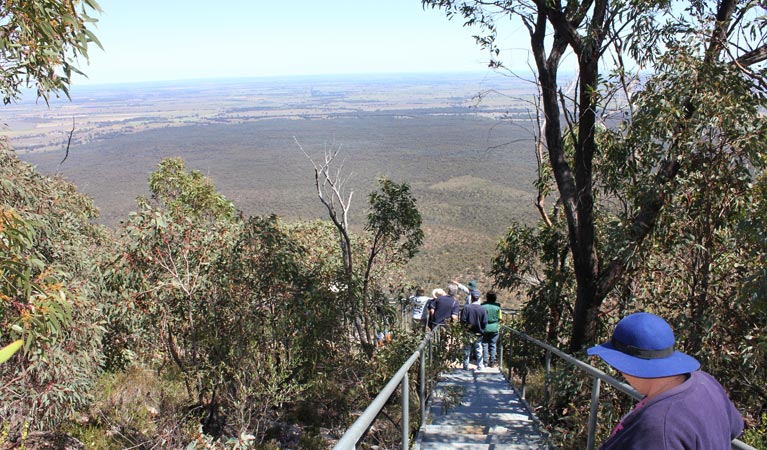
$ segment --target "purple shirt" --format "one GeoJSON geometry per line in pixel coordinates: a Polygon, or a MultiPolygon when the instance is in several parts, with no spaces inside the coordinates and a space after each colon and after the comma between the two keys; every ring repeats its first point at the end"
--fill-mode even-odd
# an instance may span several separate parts
{"type": "Polygon", "coordinates": [[[701,371],[696,371],[682,384],[662,393],[646,402],[623,418],[611,437],[600,446],[600,450],[730,450],[732,440],[739,436],[743,429],[743,421],[740,414],[729,399],[723,387],[709,374],[701,371]]]}

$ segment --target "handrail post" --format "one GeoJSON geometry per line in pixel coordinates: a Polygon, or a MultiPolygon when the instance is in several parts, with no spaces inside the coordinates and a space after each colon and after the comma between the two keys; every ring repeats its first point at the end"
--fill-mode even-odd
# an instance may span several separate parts
{"type": "Polygon", "coordinates": [[[551,360],[551,351],[546,348],[545,361],[545,367],[544,390],[544,403],[548,409],[550,398],[550,392],[549,394],[550,386],[550,382],[551,360]]]}
{"type": "Polygon", "coordinates": [[[420,367],[419,371],[420,379],[420,388],[419,392],[420,402],[420,421],[419,428],[423,426],[425,422],[426,408],[426,401],[425,397],[426,387],[426,367],[425,360],[426,360],[424,351],[422,349],[420,356],[420,367]]]}
{"type": "Polygon", "coordinates": [[[430,340],[429,338],[428,345],[429,365],[430,368],[433,367],[433,347],[434,335],[433,333],[430,340]]]}
{"type": "Polygon", "coordinates": [[[509,362],[508,364],[509,368],[508,370],[509,380],[513,386],[514,385],[513,374],[513,331],[510,330],[509,335],[509,362]]]}
{"type": "Polygon", "coordinates": [[[401,383],[402,395],[402,417],[401,421],[402,431],[402,450],[409,450],[409,376],[406,371],[401,383]]]}
{"type": "Polygon", "coordinates": [[[504,353],[503,338],[503,329],[499,327],[498,349],[497,348],[499,358],[498,362],[499,366],[499,370],[501,374],[503,374],[504,366],[503,361],[504,363],[504,359],[503,355],[504,353]]]}
{"type": "Polygon", "coordinates": [[[522,362],[521,375],[522,379],[521,386],[521,397],[524,401],[526,398],[526,387],[527,371],[528,373],[527,366],[527,360],[529,351],[527,342],[524,342],[522,352],[522,362]]]}
{"type": "Polygon", "coordinates": [[[601,381],[598,377],[594,377],[590,411],[588,427],[587,450],[594,450],[595,446],[595,438],[598,415],[599,400],[601,381]]]}

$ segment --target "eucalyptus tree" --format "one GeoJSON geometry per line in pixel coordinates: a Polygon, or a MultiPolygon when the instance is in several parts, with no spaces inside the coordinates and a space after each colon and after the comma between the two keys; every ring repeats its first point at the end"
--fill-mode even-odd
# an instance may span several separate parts
{"type": "Polygon", "coordinates": [[[736,155],[730,173],[741,167],[760,171],[763,157],[765,82],[764,62],[767,57],[763,19],[765,5],[755,2],[728,0],[717,2],[636,2],[596,0],[552,1],[490,1],[422,0],[422,5],[445,9],[449,18],[462,17],[466,24],[480,26],[477,42],[491,52],[491,67],[504,68],[505,56],[501,36],[504,25],[521,25],[528,31],[544,116],[543,134],[550,168],[565,221],[576,286],[569,350],[576,351],[596,338],[599,313],[605,299],[637,264],[635,257],[651,246],[646,242],[663,218],[681,179],[717,169],[704,163],[703,154],[736,155]],[[577,90],[571,98],[563,87],[562,62],[571,52],[577,64],[577,90]],[[710,146],[703,141],[711,138],[718,139],[710,146]]]}
{"type": "Polygon", "coordinates": [[[24,430],[54,430],[92,400],[93,387],[100,373],[102,328],[107,293],[102,280],[102,268],[108,260],[115,257],[113,242],[104,228],[92,222],[99,215],[93,201],[64,180],[45,177],[30,165],[19,160],[15,153],[4,145],[0,145],[0,271],[0,347],[15,340],[23,340],[23,347],[0,367],[0,425],[5,435],[20,433],[24,430]]]}
{"type": "Polygon", "coordinates": [[[130,216],[123,229],[124,254],[112,274],[115,289],[126,293],[127,314],[114,316],[117,321],[136,317],[130,310],[140,310],[145,313],[137,317],[147,322],[136,326],[156,337],[147,343],[144,351],[157,351],[164,355],[170,363],[175,365],[183,376],[189,396],[200,404],[206,404],[204,400],[215,388],[208,373],[215,373],[211,359],[216,359],[207,326],[211,312],[215,311],[220,298],[224,298],[216,274],[217,262],[230,252],[231,241],[237,228],[234,206],[216,191],[211,181],[195,170],[188,173],[181,159],[166,159],[161,162],[157,170],[150,175],[152,199],[138,198],[138,211],[130,216]]]}
{"type": "MultiPolygon", "coordinates": [[[[93,384],[99,373],[102,311],[100,271],[101,258],[111,258],[110,241],[102,228],[90,222],[99,215],[92,201],[63,180],[44,177],[27,164],[20,162],[5,140],[0,145],[0,289],[0,347],[12,338],[24,341],[23,348],[0,368],[0,423],[3,429],[2,436],[45,428],[55,428],[91,400],[93,384]]],[[[90,27],[96,21],[88,14],[100,11],[98,4],[91,0],[32,0],[0,3],[0,91],[5,105],[19,98],[24,87],[36,87],[38,97],[47,101],[50,95],[62,92],[67,95],[78,56],[86,58],[89,44],[99,44],[90,27]]]]}
{"type": "Polygon", "coordinates": [[[398,183],[383,177],[378,180],[379,189],[369,194],[369,209],[365,230],[371,235],[371,240],[363,280],[363,295],[367,294],[375,261],[386,255],[382,265],[386,266],[404,263],[415,256],[423,242],[424,234],[421,228],[422,218],[417,206],[417,201],[411,192],[408,182],[398,183]]]}
{"type": "Polygon", "coordinates": [[[120,340],[129,344],[137,355],[150,361],[160,354],[163,365],[158,371],[179,373],[206,433],[217,436],[232,428],[239,431],[254,430],[259,440],[265,438],[265,430],[278,418],[284,402],[296,400],[305,367],[328,355],[327,347],[336,330],[323,326],[326,312],[312,308],[307,287],[315,285],[324,262],[320,257],[315,268],[302,260],[312,255],[276,217],[242,219],[232,203],[216,190],[213,182],[198,171],[188,171],[182,160],[172,157],[162,161],[149,180],[152,198],[138,198],[139,210],[125,222],[122,239],[123,251],[108,276],[114,289],[122,293],[122,314],[113,314],[109,324],[111,329],[126,332],[120,340]],[[326,332],[325,340],[315,335],[319,329],[326,332]],[[304,346],[312,333],[312,347],[304,346]]]}
{"type": "Polygon", "coordinates": [[[97,21],[92,14],[101,12],[100,6],[93,0],[27,0],[0,3],[0,67],[2,71],[0,78],[0,89],[5,105],[19,98],[21,88],[35,86],[38,96],[47,102],[50,95],[61,91],[68,96],[73,73],[83,74],[78,68],[78,57],[87,60],[89,44],[101,45],[92,30],[97,21]]]}

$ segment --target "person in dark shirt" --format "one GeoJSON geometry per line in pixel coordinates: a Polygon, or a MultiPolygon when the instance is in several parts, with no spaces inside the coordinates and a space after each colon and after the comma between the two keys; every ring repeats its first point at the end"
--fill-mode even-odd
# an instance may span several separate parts
{"type": "Polygon", "coordinates": [[[458,289],[456,285],[451,283],[448,287],[447,295],[440,296],[434,300],[434,302],[428,305],[431,318],[429,327],[432,329],[439,325],[443,325],[449,320],[457,320],[459,316],[460,308],[459,304],[455,299],[458,289]]]}
{"type": "Polygon", "coordinates": [[[471,303],[465,306],[461,312],[461,322],[465,325],[468,335],[468,340],[464,347],[464,357],[463,368],[468,371],[469,367],[470,355],[473,348],[475,353],[477,362],[477,370],[484,370],[484,361],[482,353],[482,339],[484,331],[488,323],[488,318],[486,310],[480,304],[480,294],[476,289],[471,291],[471,303]]]}
{"type": "Polygon", "coordinates": [[[621,373],[628,383],[644,396],[634,409],[621,419],[609,438],[600,446],[600,450],[644,450],[649,449],[672,450],[678,449],[699,450],[729,450],[733,439],[740,435],[743,429],[743,420],[722,386],[709,374],[699,370],[700,364],[696,359],[674,349],[675,339],[672,329],[663,319],[653,314],[641,312],[624,317],[616,326],[611,341],[588,349],[588,354],[598,356],[621,373]]]}

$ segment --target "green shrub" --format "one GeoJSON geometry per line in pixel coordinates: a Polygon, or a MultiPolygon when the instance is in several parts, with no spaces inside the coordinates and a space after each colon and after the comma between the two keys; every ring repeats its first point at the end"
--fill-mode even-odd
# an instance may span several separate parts
{"type": "Polygon", "coordinates": [[[111,258],[113,247],[104,229],[90,222],[98,214],[91,199],[79,193],[73,185],[62,180],[43,177],[31,166],[18,160],[14,154],[3,146],[0,150],[0,344],[23,338],[24,348],[0,367],[0,422],[9,427],[10,433],[18,433],[26,426],[30,431],[53,430],[92,400],[92,386],[99,375],[101,358],[100,345],[104,319],[100,297],[103,287],[100,280],[100,268],[103,260],[111,258]]]}
{"type": "Polygon", "coordinates": [[[747,444],[751,445],[758,450],[767,450],[767,413],[763,413],[761,416],[761,424],[751,428],[746,429],[740,439],[747,444]]]}

